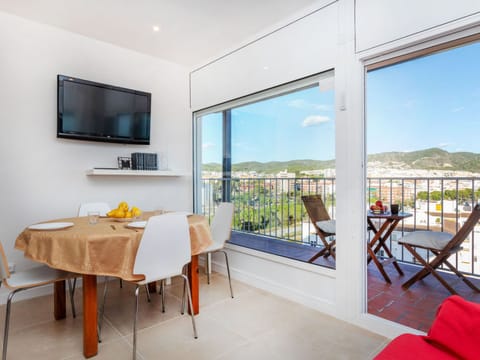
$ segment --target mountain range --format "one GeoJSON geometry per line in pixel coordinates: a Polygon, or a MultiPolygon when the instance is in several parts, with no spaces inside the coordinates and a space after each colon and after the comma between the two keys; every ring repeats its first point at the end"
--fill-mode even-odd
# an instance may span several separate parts
{"type": "MultiPolygon", "coordinates": [[[[480,173],[480,154],[468,152],[456,152],[452,153],[438,148],[427,149],[409,152],[388,152],[368,155],[368,166],[402,169],[406,170],[411,169],[440,170],[465,171],[480,173]]],[[[232,171],[255,171],[259,173],[277,173],[284,170],[297,173],[308,170],[320,170],[335,167],[335,160],[306,160],[275,161],[262,163],[263,162],[244,162],[232,164],[232,171]]],[[[203,164],[203,171],[221,171],[221,164],[215,163],[203,164]]]]}
{"type": "Polygon", "coordinates": [[[456,152],[452,153],[438,148],[430,148],[430,149],[408,152],[390,152],[368,155],[368,161],[370,165],[374,165],[378,167],[378,162],[386,167],[394,167],[398,166],[405,169],[445,170],[459,171],[480,172],[480,154],[468,152],[456,152]]]}

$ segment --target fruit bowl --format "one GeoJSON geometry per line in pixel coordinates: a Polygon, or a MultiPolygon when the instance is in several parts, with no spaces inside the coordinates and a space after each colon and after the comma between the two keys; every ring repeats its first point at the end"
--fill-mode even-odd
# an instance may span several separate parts
{"type": "Polygon", "coordinates": [[[383,214],[387,212],[388,208],[387,206],[384,206],[381,200],[377,200],[374,204],[370,206],[370,212],[374,214],[383,214]]]}
{"type": "Polygon", "coordinates": [[[112,217],[111,219],[118,222],[131,222],[135,220],[137,219],[133,217],[118,218],[114,218],[112,217]]]}
{"type": "Polygon", "coordinates": [[[132,206],[129,211],[129,204],[123,201],[119,203],[117,208],[112,210],[107,213],[107,217],[115,221],[122,222],[129,222],[133,220],[137,220],[141,216],[142,212],[138,207],[132,206]]]}

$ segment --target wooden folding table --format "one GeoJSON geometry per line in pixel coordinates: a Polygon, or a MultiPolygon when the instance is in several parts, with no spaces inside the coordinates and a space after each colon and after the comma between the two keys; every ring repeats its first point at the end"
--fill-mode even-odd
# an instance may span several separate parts
{"type": "Polygon", "coordinates": [[[373,261],[377,267],[387,283],[392,283],[384,268],[384,265],[393,264],[400,276],[404,274],[397,262],[386,243],[386,242],[400,221],[413,215],[403,212],[396,214],[392,214],[389,212],[377,214],[369,211],[367,215],[367,221],[369,229],[374,232],[374,237],[369,241],[367,242],[368,262],[373,261]],[[376,255],[381,248],[387,256],[383,256],[383,260],[376,255]],[[378,225],[376,225],[374,220],[380,220],[378,225]]]}

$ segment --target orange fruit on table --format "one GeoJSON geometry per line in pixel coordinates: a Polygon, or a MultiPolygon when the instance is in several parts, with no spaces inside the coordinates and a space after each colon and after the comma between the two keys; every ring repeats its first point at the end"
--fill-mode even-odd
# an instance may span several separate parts
{"type": "Polygon", "coordinates": [[[128,211],[129,206],[127,202],[123,201],[119,203],[117,208],[120,209],[122,209],[124,211],[128,211]]]}
{"type": "Polygon", "coordinates": [[[132,210],[132,214],[135,218],[136,217],[140,216],[142,212],[141,211],[141,210],[137,208],[132,210]]]}
{"type": "Polygon", "coordinates": [[[114,215],[114,217],[118,218],[122,218],[125,217],[126,212],[122,209],[117,209],[117,210],[114,215]]]}

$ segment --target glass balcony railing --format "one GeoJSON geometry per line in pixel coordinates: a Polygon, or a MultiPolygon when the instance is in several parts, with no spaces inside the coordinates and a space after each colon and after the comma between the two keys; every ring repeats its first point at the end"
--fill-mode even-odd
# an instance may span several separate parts
{"type": "MultiPolygon", "coordinates": [[[[217,204],[222,201],[232,202],[235,207],[233,226],[234,230],[304,245],[320,246],[313,226],[303,205],[301,196],[311,194],[320,194],[332,219],[335,219],[336,202],[335,178],[317,178],[277,177],[273,178],[253,177],[247,178],[242,177],[229,179],[213,178],[203,178],[201,182],[201,211],[208,216],[213,216],[217,204]]],[[[367,204],[372,204],[377,200],[382,200],[384,204],[399,204],[401,210],[413,214],[400,223],[387,242],[394,256],[400,261],[408,263],[415,263],[414,259],[395,241],[405,233],[417,230],[443,231],[456,233],[468,216],[480,196],[480,178],[445,177],[441,178],[428,178],[411,177],[407,178],[367,178],[366,199],[367,204]]],[[[477,257],[479,251],[476,238],[480,236],[480,226],[476,226],[463,245],[463,250],[452,257],[451,262],[461,271],[467,274],[480,275],[480,263],[477,257]]],[[[431,256],[425,252],[424,257],[431,256]]],[[[367,238],[373,234],[365,234],[367,238]]]]}

